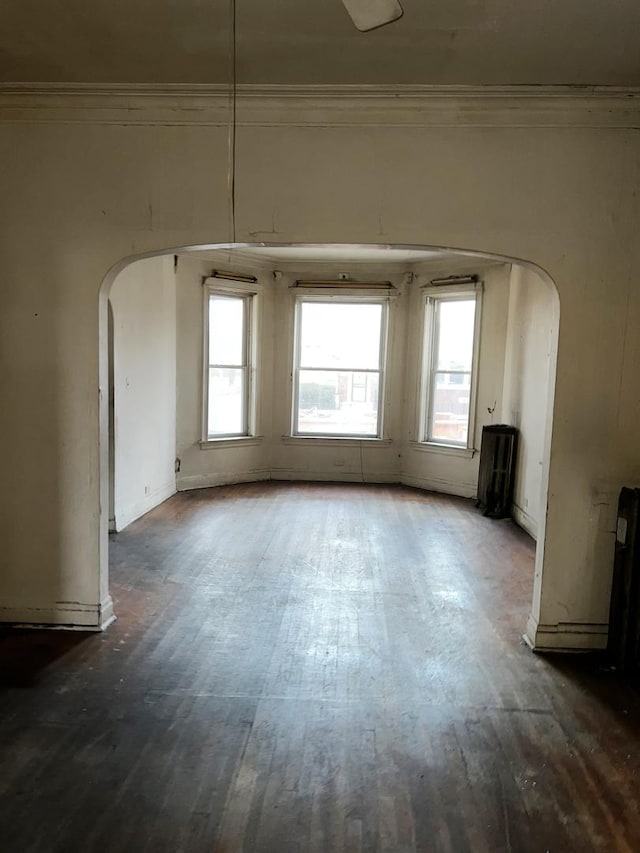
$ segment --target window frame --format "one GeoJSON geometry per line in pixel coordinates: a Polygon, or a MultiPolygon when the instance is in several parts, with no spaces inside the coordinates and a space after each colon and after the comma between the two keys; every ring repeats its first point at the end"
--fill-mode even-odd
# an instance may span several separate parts
{"type": "Polygon", "coordinates": [[[420,384],[421,388],[418,427],[419,443],[431,449],[449,452],[473,452],[475,448],[475,436],[478,376],[480,351],[482,304],[484,288],[481,281],[467,285],[452,285],[428,286],[423,288],[423,317],[422,330],[423,342],[421,376],[420,384]],[[433,411],[435,387],[435,375],[441,371],[437,370],[437,357],[436,348],[439,328],[437,305],[445,302],[460,301],[475,300],[475,306],[471,371],[459,371],[464,374],[470,373],[469,411],[466,443],[440,439],[432,435],[433,427],[433,411]]]}
{"type": "Polygon", "coordinates": [[[256,307],[258,293],[254,286],[238,283],[222,284],[216,280],[213,284],[209,278],[205,278],[203,284],[203,354],[201,447],[214,446],[223,442],[241,442],[254,437],[256,433],[255,415],[256,361],[255,354],[256,338],[255,329],[257,312],[256,307]],[[241,299],[243,306],[243,338],[242,345],[243,365],[233,365],[234,369],[242,368],[244,383],[242,398],[242,431],[211,436],[208,429],[209,409],[209,371],[211,367],[230,367],[230,365],[211,365],[209,358],[210,306],[211,298],[216,297],[241,299]]]}
{"type": "MultiPolygon", "coordinates": [[[[290,435],[292,439],[328,440],[341,442],[356,441],[384,441],[384,413],[386,394],[386,374],[389,333],[390,292],[385,290],[382,295],[379,290],[369,292],[340,290],[333,292],[323,288],[322,293],[314,292],[299,293],[295,295],[293,327],[293,352],[290,435]],[[297,428],[299,417],[299,409],[300,371],[308,369],[300,366],[301,346],[301,327],[302,307],[303,303],[346,304],[373,304],[381,306],[380,339],[378,365],[378,369],[344,368],[334,372],[373,373],[378,375],[378,400],[376,434],[319,432],[300,432],[297,428]]],[[[332,372],[331,367],[313,368],[332,372]]]]}

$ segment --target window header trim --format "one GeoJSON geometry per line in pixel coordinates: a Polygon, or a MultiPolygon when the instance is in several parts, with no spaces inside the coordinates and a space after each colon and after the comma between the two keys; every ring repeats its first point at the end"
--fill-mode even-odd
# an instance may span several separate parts
{"type": "Polygon", "coordinates": [[[202,286],[210,293],[218,293],[221,295],[227,295],[239,297],[247,296],[248,297],[258,295],[259,291],[255,284],[248,283],[237,281],[219,279],[208,276],[202,278],[202,286]]]}
{"type": "Polygon", "coordinates": [[[421,286],[421,290],[427,298],[453,299],[458,298],[463,298],[472,294],[482,293],[484,289],[484,285],[483,281],[479,281],[473,284],[443,285],[434,286],[430,284],[421,286]]]}
{"type": "Polygon", "coordinates": [[[296,298],[296,305],[305,302],[328,303],[337,302],[367,304],[387,304],[399,295],[397,291],[365,291],[355,291],[337,290],[333,292],[329,289],[303,289],[291,288],[296,298]]]}
{"type": "Polygon", "coordinates": [[[357,291],[365,289],[378,290],[394,290],[396,289],[390,281],[354,281],[346,279],[340,279],[336,280],[296,280],[292,287],[296,289],[326,289],[349,290],[357,291]]]}

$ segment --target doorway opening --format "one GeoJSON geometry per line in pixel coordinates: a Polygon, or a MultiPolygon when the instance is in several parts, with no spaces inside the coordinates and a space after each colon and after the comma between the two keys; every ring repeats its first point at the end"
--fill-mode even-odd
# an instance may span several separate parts
{"type": "Polygon", "coordinates": [[[104,517],[101,577],[108,584],[108,528],[119,531],[175,492],[255,480],[329,480],[403,484],[468,498],[476,495],[480,443],[483,425],[506,423],[519,429],[519,446],[512,517],[537,541],[532,614],[540,602],[559,314],[558,292],[548,275],[536,265],[508,257],[431,246],[220,244],[170,250],[123,260],[106,278],[101,291],[101,376],[112,376],[113,404],[101,416],[102,484],[111,523],[104,517]],[[472,300],[475,326],[469,356],[445,349],[446,364],[433,364],[432,306],[446,297],[456,308],[472,300]],[[337,315],[369,316],[357,308],[373,305],[376,345],[368,355],[350,346],[337,315]],[[241,430],[210,432],[211,402],[228,406],[241,430]],[[237,301],[245,319],[232,336],[232,320],[215,326],[221,305],[231,318],[237,301]],[[337,332],[332,335],[304,325],[306,315],[319,317],[337,332]],[[210,335],[225,328],[227,352],[217,351],[210,335]]]}

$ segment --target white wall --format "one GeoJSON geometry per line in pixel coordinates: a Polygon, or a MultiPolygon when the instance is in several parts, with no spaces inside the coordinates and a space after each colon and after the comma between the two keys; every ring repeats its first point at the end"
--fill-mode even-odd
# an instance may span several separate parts
{"type": "Polygon", "coordinates": [[[139,261],[130,265],[116,278],[110,293],[114,322],[114,389],[115,393],[114,476],[114,528],[119,531],[175,492],[176,395],[176,291],[172,255],[139,261]]]}
{"type": "MultiPolygon", "coordinates": [[[[256,415],[256,436],[250,439],[224,441],[202,446],[203,346],[203,318],[204,306],[203,279],[210,275],[215,265],[213,261],[202,261],[187,255],[180,255],[177,273],[177,435],[176,453],[181,465],[176,478],[177,486],[180,490],[270,478],[267,448],[271,429],[272,368],[273,356],[273,278],[270,271],[253,266],[248,271],[258,275],[253,317],[258,344],[255,379],[258,408],[256,415]]],[[[226,260],[222,268],[246,272],[248,268],[226,260]]]]}
{"type": "MultiPolygon", "coordinates": [[[[256,438],[201,445],[203,281],[215,265],[212,261],[199,261],[184,254],[178,265],[178,350],[177,452],[181,469],[177,478],[178,489],[185,489],[258,479],[366,480],[373,482],[400,482],[400,465],[397,445],[403,417],[404,311],[397,300],[392,303],[390,320],[388,393],[386,397],[385,434],[390,439],[383,443],[349,440],[291,438],[292,352],[295,293],[290,289],[296,278],[320,276],[318,268],[287,271],[275,280],[272,267],[225,256],[224,267],[257,275],[258,300],[256,321],[258,342],[256,438]]],[[[372,269],[366,267],[358,269],[358,276],[371,277],[372,269]]],[[[338,274],[329,266],[322,266],[322,275],[338,274]]],[[[396,272],[391,277],[401,289],[402,276],[396,272]]],[[[373,271],[379,277],[379,268],[373,271]]]]}
{"type": "Polygon", "coordinates": [[[537,537],[540,514],[545,508],[541,505],[542,477],[546,420],[549,390],[552,351],[557,328],[556,304],[549,284],[532,271],[517,265],[511,268],[502,414],[502,421],[517,427],[519,431],[514,496],[514,517],[533,537],[537,537]]]}
{"type": "MultiPolygon", "coordinates": [[[[476,494],[481,427],[499,419],[502,395],[510,267],[504,264],[483,270],[481,261],[474,270],[484,279],[474,453],[433,449],[419,443],[418,407],[423,328],[423,287],[436,273],[416,271],[410,284],[405,277],[406,270],[376,265],[341,262],[339,269],[328,263],[296,268],[291,264],[274,279],[273,269],[255,265],[254,259],[242,261],[242,254],[225,254],[220,266],[257,275],[260,300],[257,322],[260,347],[258,385],[260,405],[255,439],[201,445],[202,377],[203,279],[216,264],[181,255],[178,270],[178,454],[181,466],[177,479],[179,490],[256,479],[398,482],[469,497],[476,494]],[[382,441],[291,437],[293,339],[296,290],[292,286],[296,279],[332,278],[347,268],[356,280],[389,280],[393,285],[389,314],[382,441]]],[[[457,271],[453,262],[439,276],[457,271]]]]}
{"type": "MultiPolygon", "coordinates": [[[[640,218],[640,99],[630,94],[536,88],[510,91],[300,91],[241,93],[237,147],[237,237],[242,242],[358,242],[456,247],[528,260],[545,270],[557,285],[561,306],[553,434],[550,446],[548,512],[539,519],[535,585],[528,637],[539,648],[600,648],[606,640],[617,496],[622,485],[640,482],[637,430],[640,390],[638,327],[640,311],[638,222],[640,218]]],[[[207,245],[228,240],[226,98],[212,93],[151,92],[23,91],[0,92],[2,308],[0,326],[3,409],[0,438],[6,452],[0,501],[0,620],[100,626],[111,616],[107,568],[108,479],[107,286],[124,258],[181,246],[207,245]]]]}
{"type": "Polygon", "coordinates": [[[418,277],[412,290],[409,315],[408,354],[406,365],[406,409],[403,450],[402,483],[467,497],[474,497],[477,493],[478,472],[482,430],[484,425],[498,422],[498,413],[501,409],[509,287],[509,266],[503,264],[486,270],[482,275],[484,286],[482,305],[474,438],[475,453],[455,449],[447,453],[418,443],[419,437],[420,366],[422,350],[423,308],[424,297],[419,284],[426,284],[431,276],[418,277]]]}
{"type": "Polygon", "coordinates": [[[405,324],[404,302],[406,294],[401,275],[386,268],[342,263],[339,268],[334,265],[309,268],[285,269],[276,284],[274,332],[273,434],[271,441],[271,468],[273,478],[285,480],[313,479],[318,480],[384,482],[398,482],[400,470],[397,441],[402,424],[403,388],[402,356],[404,348],[403,332],[405,324]],[[345,268],[357,279],[364,281],[374,278],[388,280],[398,289],[390,298],[387,335],[387,369],[385,379],[383,422],[383,443],[361,440],[310,439],[291,436],[293,383],[292,376],[295,304],[296,292],[292,287],[296,279],[335,278],[345,268]]]}

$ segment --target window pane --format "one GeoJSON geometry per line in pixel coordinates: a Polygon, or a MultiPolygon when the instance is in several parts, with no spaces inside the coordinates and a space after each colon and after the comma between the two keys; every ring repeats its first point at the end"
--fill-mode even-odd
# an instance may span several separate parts
{"type": "Polygon", "coordinates": [[[300,367],[365,369],[379,369],[382,304],[355,304],[302,302],[301,309],[300,351],[300,367]]]}
{"type": "Polygon", "coordinates": [[[367,373],[353,373],[351,391],[351,400],[354,402],[366,402],[367,384],[367,373]]]}
{"type": "Polygon", "coordinates": [[[471,374],[451,374],[443,372],[434,374],[434,394],[433,398],[431,438],[447,442],[467,444],[470,397],[470,384],[471,374]]]}
{"type": "Polygon", "coordinates": [[[459,370],[470,371],[472,363],[475,311],[475,300],[466,300],[439,301],[439,338],[437,344],[437,362],[435,366],[438,370],[459,370]]]}
{"type": "Polygon", "coordinates": [[[244,362],[243,332],[244,328],[244,298],[211,295],[209,302],[209,364],[241,366],[244,362]]]}
{"type": "Polygon", "coordinates": [[[353,371],[333,371],[301,370],[299,375],[297,432],[305,434],[327,434],[377,436],[378,428],[379,372],[361,374],[353,371]]]}
{"type": "Polygon", "coordinates": [[[209,368],[208,428],[208,437],[233,434],[244,434],[244,370],[228,368],[209,368]]]}

